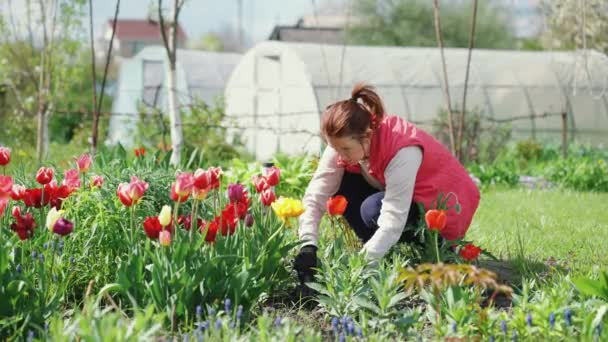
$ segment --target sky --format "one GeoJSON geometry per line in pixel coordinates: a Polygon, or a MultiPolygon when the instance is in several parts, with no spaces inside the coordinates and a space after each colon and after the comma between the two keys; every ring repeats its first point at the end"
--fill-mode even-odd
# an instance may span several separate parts
{"type": "MultiPolygon", "coordinates": [[[[295,24],[299,17],[313,13],[313,0],[243,0],[243,27],[245,34],[257,41],[263,40],[267,38],[276,24],[295,24]]],[[[206,32],[219,30],[228,25],[236,29],[237,17],[237,6],[238,0],[187,0],[180,14],[180,21],[189,38],[196,39],[206,32]]],[[[119,14],[119,18],[146,18],[149,4],[153,3],[158,4],[157,0],[122,0],[119,14]]],[[[113,17],[116,0],[93,0],[95,32],[100,33],[105,21],[113,17]]],[[[164,0],[162,5],[166,6],[174,1],[164,0]]],[[[315,0],[319,7],[323,0],[315,0]]]]}

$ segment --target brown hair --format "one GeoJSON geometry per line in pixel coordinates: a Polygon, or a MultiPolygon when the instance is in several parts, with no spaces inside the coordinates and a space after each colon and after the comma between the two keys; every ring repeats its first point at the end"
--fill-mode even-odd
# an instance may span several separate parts
{"type": "Polygon", "coordinates": [[[373,87],[364,83],[358,83],[353,88],[350,99],[339,101],[328,106],[321,119],[321,131],[324,137],[338,137],[353,136],[358,140],[370,135],[378,126],[385,114],[384,106],[380,97],[376,92],[373,87]]]}

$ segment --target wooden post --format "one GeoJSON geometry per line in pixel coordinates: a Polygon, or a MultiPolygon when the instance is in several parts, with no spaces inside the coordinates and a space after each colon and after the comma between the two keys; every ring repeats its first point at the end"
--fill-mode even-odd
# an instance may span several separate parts
{"type": "Polygon", "coordinates": [[[567,112],[565,111],[561,113],[562,123],[562,149],[563,157],[566,158],[568,154],[568,150],[567,131],[567,112]]]}

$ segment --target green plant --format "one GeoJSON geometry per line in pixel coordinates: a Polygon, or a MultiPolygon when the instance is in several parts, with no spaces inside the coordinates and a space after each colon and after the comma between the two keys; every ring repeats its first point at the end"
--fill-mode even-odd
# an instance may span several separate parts
{"type": "Polygon", "coordinates": [[[79,340],[84,341],[107,342],[140,341],[162,337],[162,327],[160,323],[163,319],[162,314],[156,314],[154,308],[150,306],[146,308],[134,310],[131,316],[127,317],[119,308],[107,307],[102,307],[100,303],[103,293],[110,288],[106,287],[100,293],[97,300],[87,300],[82,311],[78,310],[70,317],[65,318],[58,314],[53,315],[49,322],[48,331],[42,331],[35,335],[55,341],[72,341],[79,340]]]}
{"type": "Polygon", "coordinates": [[[608,271],[604,271],[599,273],[599,279],[595,280],[595,279],[584,277],[579,277],[574,279],[573,281],[577,289],[582,293],[587,296],[594,296],[608,303],[608,271]]]}

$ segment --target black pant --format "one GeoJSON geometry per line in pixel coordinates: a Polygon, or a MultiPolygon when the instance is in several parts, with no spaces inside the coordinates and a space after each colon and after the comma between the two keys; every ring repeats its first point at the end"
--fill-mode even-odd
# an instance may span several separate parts
{"type": "MultiPolygon", "coordinates": [[[[384,192],[379,191],[371,186],[364,178],[361,174],[345,172],[339,189],[335,195],[343,195],[348,201],[344,216],[347,221],[358,237],[365,243],[371,238],[378,228],[377,222],[380,212],[384,192]]],[[[416,204],[412,201],[405,226],[417,227],[420,217],[419,210],[416,204]]],[[[400,240],[402,242],[415,242],[414,230],[405,228],[400,240]]]]}

